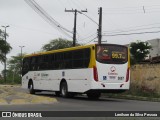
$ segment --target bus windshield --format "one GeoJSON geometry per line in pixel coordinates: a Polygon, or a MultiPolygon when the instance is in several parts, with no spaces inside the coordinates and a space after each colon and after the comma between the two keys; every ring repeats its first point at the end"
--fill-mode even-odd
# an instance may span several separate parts
{"type": "Polygon", "coordinates": [[[128,60],[128,50],[126,46],[117,45],[113,45],[109,44],[110,45],[105,45],[101,44],[103,45],[97,45],[96,48],[96,60],[101,63],[112,64],[123,64],[127,62],[128,60]]]}

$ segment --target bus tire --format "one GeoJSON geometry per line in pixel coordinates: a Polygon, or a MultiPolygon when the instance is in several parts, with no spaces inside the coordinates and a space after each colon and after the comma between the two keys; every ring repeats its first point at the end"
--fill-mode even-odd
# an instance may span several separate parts
{"type": "Polygon", "coordinates": [[[98,98],[102,95],[101,94],[100,92],[88,92],[87,95],[89,99],[91,99],[95,100],[100,99],[98,98]]]}
{"type": "Polygon", "coordinates": [[[35,94],[34,86],[32,81],[30,82],[29,83],[29,87],[28,85],[29,91],[30,94],[35,94]]]}
{"type": "Polygon", "coordinates": [[[60,95],[60,91],[55,91],[55,96],[59,97],[60,95]]]}
{"type": "Polygon", "coordinates": [[[60,92],[62,97],[67,98],[68,96],[68,87],[66,82],[62,82],[60,88],[60,92]]]}

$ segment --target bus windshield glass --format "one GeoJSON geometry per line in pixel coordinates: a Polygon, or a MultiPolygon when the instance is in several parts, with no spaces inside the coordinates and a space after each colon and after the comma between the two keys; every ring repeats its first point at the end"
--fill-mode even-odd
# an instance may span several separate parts
{"type": "Polygon", "coordinates": [[[103,45],[103,44],[101,45],[97,45],[96,48],[96,57],[97,61],[101,63],[112,64],[123,64],[127,62],[128,60],[128,50],[126,46],[116,45],[109,45],[111,44],[107,45],[103,45]]]}

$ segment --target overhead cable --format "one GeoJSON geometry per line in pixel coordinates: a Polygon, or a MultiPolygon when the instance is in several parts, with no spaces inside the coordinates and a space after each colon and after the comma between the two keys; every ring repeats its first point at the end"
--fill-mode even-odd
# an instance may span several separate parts
{"type": "Polygon", "coordinates": [[[104,31],[105,34],[108,34],[113,33],[111,34],[115,33],[114,34],[127,32],[134,31],[148,30],[151,29],[156,29],[160,28],[160,27],[146,27],[144,28],[140,28],[138,29],[139,28],[135,29],[122,30],[118,30],[108,31],[104,31]]]}
{"type": "Polygon", "coordinates": [[[142,32],[132,33],[128,33],[124,34],[126,33],[122,34],[103,34],[103,36],[120,36],[131,35],[142,34],[146,34],[155,33],[159,33],[160,31],[152,31],[148,32],[142,32]]]}
{"type": "Polygon", "coordinates": [[[61,25],[59,24],[61,23],[59,23],[54,19],[41,7],[33,0],[25,0],[26,3],[36,12],[47,22],[50,24],[60,32],[71,38],[73,37],[67,33],[73,33],[73,32],[65,28],[61,25]]]}

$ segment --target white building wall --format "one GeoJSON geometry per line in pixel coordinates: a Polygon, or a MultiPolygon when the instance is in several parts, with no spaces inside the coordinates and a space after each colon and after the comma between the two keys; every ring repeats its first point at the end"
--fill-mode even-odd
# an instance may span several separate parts
{"type": "Polygon", "coordinates": [[[152,48],[150,51],[149,57],[150,55],[151,59],[153,57],[160,56],[160,39],[154,39],[146,41],[149,42],[151,44],[152,48]]]}

